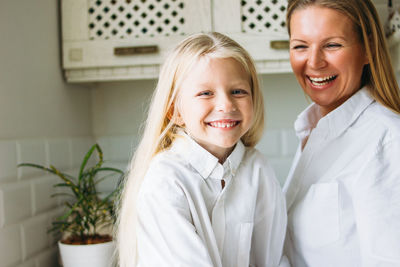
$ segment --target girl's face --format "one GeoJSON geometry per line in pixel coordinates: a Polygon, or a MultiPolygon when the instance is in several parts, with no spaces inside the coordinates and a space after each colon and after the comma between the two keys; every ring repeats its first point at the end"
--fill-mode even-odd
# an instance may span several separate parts
{"type": "Polygon", "coordinates": [[[310,6],[303,9],[296,10],[292,15],[290,23],[290,29],[291,33],[290,40],[290,59],[293,71],[297,79],[305,92],[313,101],[319,105],[322,115],[325,115],[339,106],[355,93],[361,87],[361,78],[364,65],[369,63],[363,46],[359,40],[353,26],[352,22],[348,17],[337,11],[332,9],[316,6],[310,6]]]}
{"type": "Polygon", "coordinates": [[[231,58],[222,59],[218,58],[202,58],[195,65],[184,80],[180,89],[177,106],[178,110],[178,124],[182,125],[191,136],[197,142],[203,147],[223,162],[233,149],[235,145],[244,134],[248,131],[252,124],[253,120],[253,108],[252,95],[249,77],[242,65],[235,60],[231,58]]]}

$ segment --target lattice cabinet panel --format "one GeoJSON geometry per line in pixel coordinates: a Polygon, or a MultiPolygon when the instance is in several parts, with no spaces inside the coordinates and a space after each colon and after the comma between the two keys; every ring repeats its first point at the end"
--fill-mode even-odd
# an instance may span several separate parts
{"type": "Polygon", "coordinates": [[[210,0],[62,0],[62,18],[63,36],[64,40],[112,40],[153,38],[169,36],[181,36],[201,31],[211,31],[211,4],[210,0]]]}
{"type": "Polygon", "coordinates": [[[287,49],[283,46],[287,43],[288,38],[285,26],[285,20],[287,0],[61,0],[63,52],[63,66],[67,81],[74,82],[83,82],[156,78],[158,74],[160,65],[164,60],[169,51],[181,40],[192,33],[216,31],[226,34],[238,42],[249,51],[256,63],[260,73],[290,72],[290,66],[287,49]]]}
{"type": "Polygon", "coordinates": [[[267,33],[272,31],[279,32],[286,32],[286,14],[287,0],[241,0],[241,23],[243,32],[252,33],[267,33]]]}
{"type": "Polygon", "coordinates": [[[186,24],[190,21],[188,9],[185,0],[93,0],[89,0],[88,13],[88,28],[90,40],[105,39],[112,39],[135,38],[177,35],[183,35],[188,34],[186,24]]]}

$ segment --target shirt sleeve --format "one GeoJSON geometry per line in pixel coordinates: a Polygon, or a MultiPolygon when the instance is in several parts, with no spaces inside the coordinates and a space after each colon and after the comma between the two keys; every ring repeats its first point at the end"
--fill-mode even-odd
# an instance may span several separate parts
{"type": "MultiPolygon", "coordinates": [[[[206,247],[198,235],[192,222],[187,198],[178,183],[174,183],[163,177],[159,177],[143,186],[139,195],[137,206],[138,216],[137,234],[138,254],[139,265],[149,267],[177,266],[188,267],[199,266],[212,267],[213,265],[206,247]]],[[[147,177],[151,179],[155,177],[147,177]]]]}
{"type": "Polygon", "coordinates": [[[355,216],[361,251],[362,266],[400,266],[400,140],[396,140],[391,142],[384,144],[371,159],[367,161],[358,178],[354,186],[353,203],[355,212],[355,216]]]}
{"type": "Polygon", "coordinates": [[[271,168],[267,168],[265,180],[266,184],[260,188],[257,206],[255,222],[252,243],[252,259],[251,266],[286,267],[290,266],[289,262],[283,254],[283,248],[285,237],[287,222],[287,217],[285,199],[280,186],[275,177],[274,173],[271,168]]]}

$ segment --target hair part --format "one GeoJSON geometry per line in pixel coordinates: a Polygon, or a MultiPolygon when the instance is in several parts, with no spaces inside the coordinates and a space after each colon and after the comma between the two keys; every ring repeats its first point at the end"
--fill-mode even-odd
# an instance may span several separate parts
{"type": "Polygon", "coordinates": [[[200,59],[205,57],[216,58],[233,58],[243,66],[248,75],[251,87],[254,117],[252,125],[248,131],[241,139],[244,145],[254,147],[262,136],[264,125],[264,108],[263,99],[254,63],[249,54],[239,44],[223,34],[215,33],[207,33],[195,34],[185,39],[170,53],[161,69],[157,86],[153,94],[147,119],[145,123],[145,128],[139,145],[130,163],[130,169],[123,182],[123,189],[117,204],[117,212],[118,216],[114,235],[117,242],[117,258],[121,267],[135,266],[137,261],[136,244],[136,235],[137,213],[135,205],[139,190],[152,158],[162,151],[169,148],[177,136],[177,129],[181,127],[175,122],[178,115],[177,104],[180,87],[187,74],[200,59]]]}
{"type": "Polygon", "coordinates": [[[289,0],[288,4],[286,20],[289,36],[291,33],[290,26],[292,14],[297,10],[304,9],[310,6],[316,6],[333,9],[345,15],[352,21],[354,29],[365,50],[369,63],[364,66],[361,81],[362,86],[368,85],[371,94],[376,101],[395,112],[400,114],[400,96],[399,89],[391,62],[384,31],[377,12],[373,4],[370,0],[289,0]]]}

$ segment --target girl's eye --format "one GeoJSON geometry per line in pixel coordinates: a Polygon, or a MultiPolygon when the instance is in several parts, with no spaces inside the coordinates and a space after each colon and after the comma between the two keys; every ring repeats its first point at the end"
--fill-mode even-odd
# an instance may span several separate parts
{"type": "Polygon", "coordinates": [[[210,91],[203,91],[199,93],[198,92],[198,96],[211,96],[212,94],[212,92],[210,91]]]}
{"type": "Polygon", "coordinates": [[[243,95],[248,94],[246,90],[242,89],[234,89],[233,91],[232,89],[232,94],[237,95],[243,95]]]}

